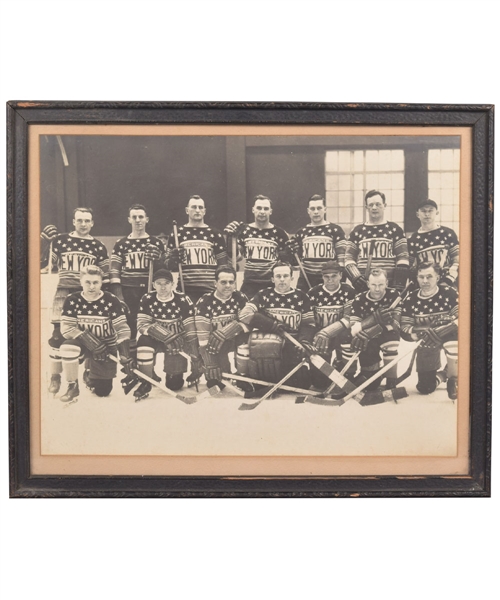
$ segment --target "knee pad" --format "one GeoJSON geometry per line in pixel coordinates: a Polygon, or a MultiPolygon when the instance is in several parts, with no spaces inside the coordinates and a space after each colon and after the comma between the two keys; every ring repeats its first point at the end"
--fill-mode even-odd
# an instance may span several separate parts
{"type": "Polygon", "coordinates": [[[89,383],[93,390],[96,395],[100,397],[104,397],[109,395],[111,393],[113,381],[112,379],[89,379],[89,383]]]}
{"type": "Polygon", "coordinates": [[[166,387],[172,390],[173,391],[177,391],[181,389],[183,387],[184,383],[184,379],[182,375],[183,374],[168,375],[167,373],[166,380],[166,387]]]}
{"type": "Polygon", "coordinates": [[[418,381],[416,386],[418,391],[422,394],[426,395],[434,392],[438,384],[437,371],[433,370],[434,371],[418,372],[418,381]]]}
{"type": "Polygon", "coordinates": [[[249,352],[248,371],[250,377],[271,382],[278,382],[281,374],[283,339],[279,336],[274,334],[257,332],[253,331],[249,340],[249,352]]]}
{"type": "Polygon", "coordinates": [[[59,349],[61,345],[65,340],[65,339],[61,332],[59,327],[54,327],[54,329],[51,337],[48,341],[50,347],[55,349],[59,349]]]}

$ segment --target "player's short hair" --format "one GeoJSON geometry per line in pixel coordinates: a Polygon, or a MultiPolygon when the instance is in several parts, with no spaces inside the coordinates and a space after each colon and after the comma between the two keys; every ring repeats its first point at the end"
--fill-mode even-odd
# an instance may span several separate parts
{"type": "Polygon", "coordinates": [[[384,276],[387,281],[388,279],[388,275],[386,270],[382,268],[373,268],[375,269],[371,269],[368,278],[368,280],[370,276],[378,277],[376,276],[384,276]]]}
{"type": "Polygon", "coordinates": [[[307,206],[309,207],[311,201],[322,201],[324,207],[325,206],[326,208],[326,201],[324,197],[322,195],[318,194],[314,194],[309,198],[307,202],[307,206]]]}
{"type": "Polygon", "coordinates": [[[143,210],[146,215],[147,215],[147,211],[144,205],[140,204],[133,204],[128,210],[129,217],[132,210],[143,210]]]}
{"type": "Polygon", "coordinates": [[[417,267],[417,274],[422,270],[429,269],[427,268],[432,268],[438,276],[441,276],[441,268],[439,264],[431,261],[421,262],[417,267]]]}
{"type": "Polygon", "coordinates": [[[218,281],[220,273],[228,273],[232,274],[235,278],[236,280],[236,272],[234,268],[230,265],[221,265],[216,269],[215,274],[215,280],[218,281]]]}
{"type": "Polygon", "coordinates": [[[190,196],[188,201],[188,205],[189,207],[189,203],[192,199],[197,200],[202,200],[204,202],[203,198],[200,196],[195,194],[190,196]]]}
{"type": "Polygon", "coordinates": [[[73,210],[73,218],[76,214],[76,212],[86,212],[91,214],[93,218],[93,211],[91,208],[87,207],[78,207],[73,210]]]}
{"type": "Polygon", "coordinates": [[[272,202],[270,198],[264,195],[260,194],[254,197],[254,201],[253,206],[255,206],[256,202],[260,200],[265,200],[269,201],[271,209],[272,207],[272,202]]]}
{"type": "Polygon", "coordinates": [[[291,275],[293,274],[293,270],[291,264],[287,262],[283,261],[279,261],[275,263],[272,268],[273,275],[274,277],[274,270],[279,267],[287,267],[290,269],[290,273],[291,275]]]}
{"type": "Polygon", "coordinates": [[[377,190],[371,190],[366,193],[365,198],[365,205],[367,205],[369,199],[374,196],[378,195],[382,198],[384,206],[386,203],[386,199],[385,194],[377,190]]]}
{"type": "Polygon", "coordinates": [[[98,275],[103,280],[104,274],[102,270],[99,266],[95,265],[87,265],[83,267],[82,268],[80,272],[80,277],[83,277],[85,275],[98,275]]]}

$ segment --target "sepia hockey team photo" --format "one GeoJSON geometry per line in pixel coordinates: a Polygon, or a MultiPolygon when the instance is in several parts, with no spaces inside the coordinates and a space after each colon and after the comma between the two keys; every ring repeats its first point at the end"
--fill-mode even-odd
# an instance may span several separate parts
{"type": "Polygon", "coordinates": [[[40,140],[41,392],[48,453],[200,453],[207,430],[214,427],[214,439],[205,440],[207,454],[294,453],[368,454],[453,454],[456,449],[458,366],[460,139],[452,135],[364,136],[215,136],[82,135],[43,135],[40,140]],[[107,437],[105,423],[115,429],[116,447],[86,442],[87,428],[93,439],[107,437]],[[337,433],[334,445],[314,446],[313,436],[325,437],[328,429],[337,433]],[[162,443],[174,428],[177,447],[162,443]],[[297,442],[302,426],[306,442],[297,442]],[[73,450],[71,437],[80,438],[73,450]]]}

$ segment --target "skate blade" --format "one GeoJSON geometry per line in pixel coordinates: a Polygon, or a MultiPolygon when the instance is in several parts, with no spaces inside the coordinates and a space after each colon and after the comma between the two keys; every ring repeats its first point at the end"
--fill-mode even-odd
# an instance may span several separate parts
{"type": "Polygon", "coordinates": [[[64,408],[68,408],[67,407],[78,402],[78,397],[76,397],[69,401],[64,403],[64,408]]]}
{"type": "Polygon", "coordinates": [[[135,400],[133,401],[137,402],[135,403],[140,402],[145,399],[148,398],[149,394],[150,393],[148,393],[139,397],[135,397],[135,400]]]}

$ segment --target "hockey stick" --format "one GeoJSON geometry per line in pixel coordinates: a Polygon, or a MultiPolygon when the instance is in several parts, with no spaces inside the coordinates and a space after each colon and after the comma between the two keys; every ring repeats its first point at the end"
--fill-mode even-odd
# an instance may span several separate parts
{"type": "MultiPolygon", "coordinates": [[[[181,260],[179,259],[178,269],[179,275],[180,284],[182,293],[185,293],[184,283],[182,269],[181,260]]],[[[178,236],[177,223],[174,219],[173,224],[173,230],[175,247],[179,250],[179,243],[178,236]]]]}
{"type": "Polygon", "coordinates": [[[344,398],[344,402],[346,402],[353,397],[365,389],[369,385],[387,371],[411,353],[415,351],[417,347],[421,344],[423,340],[419,340],[414,347],[409,350],[401,355],[396,357],[390,362],[383,367],[359,386],[351,392],[344,398]]]}
{"type": "Polygon", "coordinates": [[[197,400],[204,399],[204,398],[217,396],[226,388],[231,391],[235,393],[236,395],[244,398],[246,393],[241,390],[226,380],[222,385],[225,387],[221,388],[217,385],[207,389],[206,391],[200,394],[197,398],[197,400]]]}
{"type": "Polygon", "coordinates": [[[232,257],[231,255],[232,261],[232,265],[235,271],[237,271],[237,240],[236,236],[232,235],[231,238],[231,245],[232,243],[231,251],[232,257]]]}
{"type": "Polygon", "coordinates": [[[252,410],[254,409],[270,396],[284,383],[301,368],[307,363],[307,359],[305,358],[297,365],[275,385],[271,389],[267,391],[265,395],[256,402],[254,403],[244,403],[240,405],[239,410],[252,410]]]}
{"type": "MultiPolygon", "coordinates": [[[[174,397],[186,404],[192,404],[197,401],[196,397],[189,397],[178,394],[169,389],[165,386],[151,378],[137,369],[131,369],[132,373],[143,380],[149,382],[153,386],[161,390],[171,397],[174,397]]],[[[115,355],[108,354],[108,358],[117,364],[121,365],[119,360],[115,355]]]]}
{"type": "Polygon", "coordinates": [[[152,290],[153,278],[153,262],[150,258],[149,266],[148,281],[148,292],[149,294],[152,290]]]}
{"type": "MultiPolygon", "coordinates": [[[[353,355],[345,365],[342,370],[341,369],[340,375],[344,376],[345,374],[354,362],[359,356],[360,355],[360,351],[356,351],[353,355]]],[[[337,385],[336,383],[332,383],[323,393],[324,397],[328,396],[334,389],[337,385]]]]}
{"type": "MultiPolygon", "coordinates": [[[[273,386],[273,383],[262,380],[247,377],[235,374],[223,373],[223,378],[225,381],[229,379],[265,386],[269,388],[273,386]]],[[[320,396],[320,392],[311,392],[311,390],[284,385],[280,385],[280,389],[292,392],[303,395],[312,395],[318,397],[320,396]]]]}
{"type": "Polygon", "coordinates": [[[298,255],[298,253],[294,253],[294,256],[298,264],[300,270],[310,290],[312,286],[308,278],[302,263],[298,255]]]}
{"type": "Polygon", "coordinates": [[[337,384],[342,390],[348,393],[355,389],[355,385],[342,375],[335,369],[324,359],[318,354],[312,353],[291,335],[287,332],[284,332],[284,337],[291,342],[291,343],[305,351],[312,365],[329,378],[333,382],[337,384]]]}

